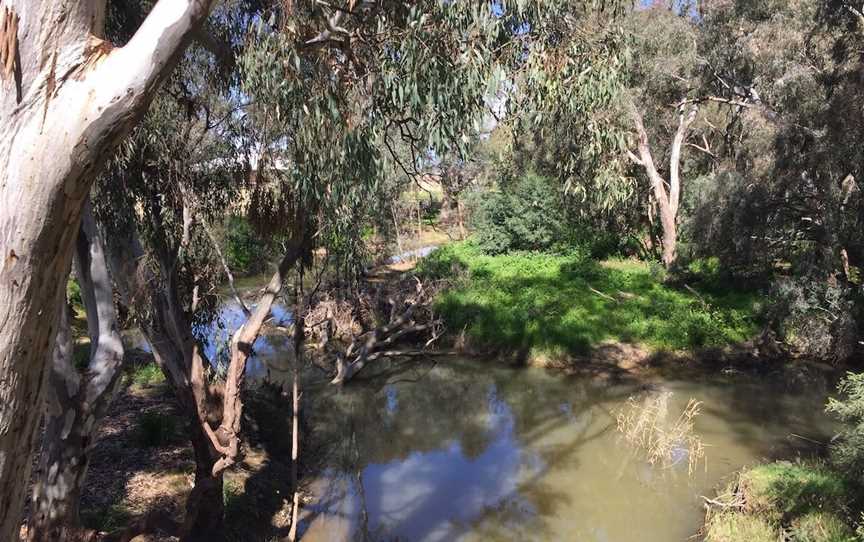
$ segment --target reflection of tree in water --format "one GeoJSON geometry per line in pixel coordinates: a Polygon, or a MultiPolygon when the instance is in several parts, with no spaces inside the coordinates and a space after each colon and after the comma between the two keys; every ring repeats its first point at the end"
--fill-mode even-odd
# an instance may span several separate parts
{"type": "Polygon", "coordinates": [[[464,531],[487,515],[505,519],[513,527],[531,524],[531,529],[543,529],[537,516],[549,514],[568,501],[567,495],[539,485],[539,481],[551,466],[572,460],[579,445],[607,433],[615,423],[601,403],[633,393],[632,385],[618,389],[560,378],[531,378],[535,374],[470,363],[463,363],[369,378],[318,400],[309,411],[316,441],[325,442],[331,455],[329,465],[351,477],[350,490],[359,507],[355,522],[357,539],[386,540],[388,526],[409,529],[412,539],[464,531]],[[526,448],[567,424],[567,438],[545,445],[541,454],[526,448]],[[384,494],[387,490],[400,492],[400,498],[384,494]],[[400,476],[396,486],[390,478],[400,476]]]}
{"type": "Polygon", "coordinates": [[[437,450],[453,442],[461,442],[466,455],[471,458],[482,452],[494,435],[494,428],[489,425],[488,391],[493,382],[488,376],[466,374],[448,367],[437,366],[433,370],[425,369],[411,370],[390,378],[359,379],[342,390],[324,390],[307,409],[315,440],[326,444],[331,456],[330,464],[346,471],[361,469],[371,463],[381,464],[406,459],[410,454],[437,450]]]}

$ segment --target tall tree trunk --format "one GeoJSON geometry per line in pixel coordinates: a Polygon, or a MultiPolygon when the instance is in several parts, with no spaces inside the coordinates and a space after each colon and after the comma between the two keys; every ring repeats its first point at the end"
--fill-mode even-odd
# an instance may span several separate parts
{"type": "Polygon", "coordinates": [[[231,342],[231,361],[228,368],[223,393],[217,393],[208,381],[205,370],[209,363],[193,336],[191,324],[180,300],[174,256],[154,248],[149,254],[155,258],[160,277],[145,265],[144,250],[134,230],[110,240],[109,259],[118,288],[128,304],[143,304],[149,307],[147,314],[139,323],[153,349],[155,358],[173,389],[181,410],[189,422],[189,430],[196,461],[195,485],[187,502],[186,515],[181,535],[182,540],[217,540],[224,535],[223,472],[235,462],[239,453],[242,406],[241,394],[246,362],[274,302],[281,291],[285,276],[301,255],[304,238],[302,233],[294,237],[275,274],[255,305],[250,317],[235,333],[231,342]]]}
{"type": "Polygon", "coordinates": [[[194,424],[191,428],[193,446],[196,464],[194,485],[186,505],[186,514],[182,531],[182,540],[207,542],[224,539],[224,516],[223,471],[214,473],[214,466],[218,458],[211,445],[209,438],[202,429],[200,424],[194,424]]]}
{"type": "Polygon", "coordinates": [[[668,207],[664,210],[664,206],[660,205],[660,214],[662,229],[662,260],[664,267],[669,268],[673,266],[677,258],[677,228],[675,216],[673,215],[668,207]]]}
{"type": "Polygon", "coordinates": [[[658,172],[651,151],[649,139],[642,116],[632,99],[628,99],[628,108],[636,131],[638,155],[628,152],[628,157],[635,163],[643,168],[648,176],[653,195],[657,205],[662,231],[662,260],[665,267],[669,268],[674,264],[677,257],[677,216],[681,191],[680,170],[682,147],[686,139],[689,128],[696,117],[699,108],[693,103],[687,112],[683,105],[679,111],[679,125],[671,144],[670,161],[670,176],[668,184],[658,172]]]}
{"type": "Polygon", "coordinates": [[[49,379],[45,425],[39,475],[34,488],[34,499],[29,532],[30,540],[63,540],[79,528],[79,502],[98,423],[104,416],[117,389],[124,352],[113,301],[113,290],[106,263],[103,245],[88,203],[85,208],[78,240],[75,258],[91,343],[89,362],[84,372],[80,373],[73,364],[72,347],[69,331],[69,317],[67,307],[63,304],[49,379]]]}
{"type": "Polygon", "coordinates": [[[196,29],[208,14],[214,0],[160,0],[126,47],[114,48],[102,39],[105,11],[105,0],[5,0],[15,22],[6,29],[6,39],[15,49],[0,78],[0,287],[0,540],[12,540],[19,533],[25,488],[29,475],[36,431],[43,404],[48,362],[55,340],[58,310],[69,269],[83,203],[93,179],[113,150],[143,114],[156,88],[170,71],[196,29]]]}

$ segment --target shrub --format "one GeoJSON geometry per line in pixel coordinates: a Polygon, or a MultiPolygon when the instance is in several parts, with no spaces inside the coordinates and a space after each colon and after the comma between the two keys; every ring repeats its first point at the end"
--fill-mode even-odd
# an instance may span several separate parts
{"type": "Polygon", "coordinates": [[[857,342],[857,326],[853,293],[850,289],[826,278],[808,274],[792,278],[783,278],[774,284],[768,298],[769,321],[778,335],[796,354],[823,361],[840,361],[850,358],[857,342]]]}
{"type": "Polygon", "coordinates": [[[812,511],[792,521],[789,531],[791,538],[794,542],[856,542],[857,538],[849,525],[842,519],[833,513],[822,511],[812,511]]]}
{"type": "Polygon", "coordinates": [[[132,384],[139,387],[151,387],[162,383],[165,379],[163,372],[156,364],[151,362],[143,365],[138,365],[133,367],[129,375],[129,379],[132,384]]]}
{"type": "Polygon", "coordinates": [[[76,279],[70,277],[67,283],[67,299],[73,307],[83,307],[83,301],[81,297],[81,292],[80,285],[76,279]]]}
{"type": "Polygon", "coordinates": [[[239,275],[252,275],[266,270],[270,255],[269,245],[258,236],[247,219],[239,216],[231,216],[225,226],[225,257],[230,268],[239,275]]]}
{"type": "Polygon", "coordinates": [[[153,447],[160,446],[173,441],[177,434],[177,419],[173,415],[161,412],[151,410],[143,412],[137,420],[137,441],[140,447],[153,447]]]}
{"type": "Polygon", "coordinates": [[[856,374],[850,373],[839,383],[838,390],[843,396],[842,398],[831,398],[826,409],[835,415],[847,428],[839,434],[832,447],[832,458],[838,466],[856,478],[859,483],[864,483],[861,473],[864,472],[864,373],[856,374]]]}
{"type": "Polygon", "coordinates": [[[477,233],[477,242],[483,251],[493,255],[516,251],[546,251],[568,244],[568,230],[563,207],[561,191],[552,180],[533,174],[527,174],[503,184],[499,192],[484,193],[477,207],[474,223],[477,233]]]}

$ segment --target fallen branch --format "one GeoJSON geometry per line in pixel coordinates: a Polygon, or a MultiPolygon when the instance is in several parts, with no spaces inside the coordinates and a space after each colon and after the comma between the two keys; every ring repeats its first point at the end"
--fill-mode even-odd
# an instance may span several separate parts
{"type": "Polygon", "coordinates": [[[616,303],[620,303],[618,302],[620,301],[615,298],[597,290],[591,286],[589,285],[588,287],[590,291],[591,291],[597,295],[604,298],[612,301],[616,303]]]}

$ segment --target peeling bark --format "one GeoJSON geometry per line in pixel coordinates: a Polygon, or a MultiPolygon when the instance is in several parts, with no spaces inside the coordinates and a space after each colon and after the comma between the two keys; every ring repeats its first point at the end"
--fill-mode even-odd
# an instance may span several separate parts
{"type": "Polygon", "coordinates": [[[30,540],[61,540],[79,529],[79,502],[98,423],[105,415],[118,386],[124,352],[113,302],[113,290],[107,267],[102,240],[88,203],[85,208],[78,240],[75,261],[86,313],[91,347],[89,362],[84,372],[80,374],[73,364],[72,347],[69,331],[68,309],[63,304],[49,379],[45,428],[39,475],[34,488],[33,507],[29,527],[30,540]]]}
{"type": "Polygon", "coordinates": [[[14,76],[0,81],[0,540],[11,540],[18,535],[26,482],[29,476],[36,430],[43,403],[48,361],[56,336],[58,311],[70,265],[84,200],[92,181],[113,150],[143,114],[156,88],[170,71],[197,28],[206,19],[214,0],[159,0],[127,46],[114,48],[102,40],[105,11],[105,0],[5,0],[1,3],[19,15],[14,76]]]}

